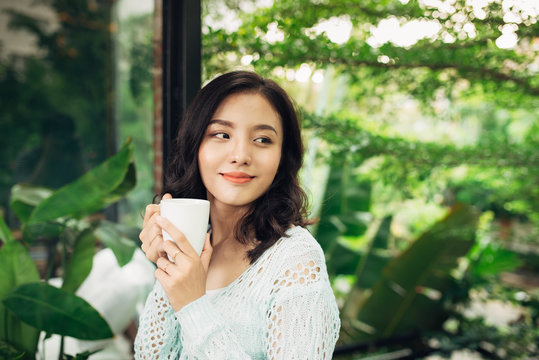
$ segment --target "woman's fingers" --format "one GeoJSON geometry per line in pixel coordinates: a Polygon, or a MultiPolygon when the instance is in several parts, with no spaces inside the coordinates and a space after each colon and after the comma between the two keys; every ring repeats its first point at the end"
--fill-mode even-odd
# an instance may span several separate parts
{"type": "MultiPolygon", "coordinates": [[[[143,222],[143,227],[139,235],[139,238],[142,243],[141,248],[145,253],[147,258],[155,263],[160,256],[166,256],[166,253],[163,248],[162,228],[156,223],[156,219],[160,214],[160,205],[156,204],[150,204],[146,206],[144,219],[143,222]]],[[[171,199],[172,195],[168,193],[163,195],[162,199],[171,199]]]]}
{"type": "MultiPolygon", "coordinates": [[[[159,237],[154,239],[150,245],[145,249],[146,256],[150,261],[155,262],[156,262],[159,257],[166,256],[166,254],[164,251],[163,246],[164,242],[162,238],[163,237],[159,237]]],[[[144,247],[143,250],[144,252],[144,247]]]]}
{"type": "MultiPolygon", "coordinates": [[[[196,256],[198,257],[198,255],[183,233],[169,221],[165,218],[161,216],[156,216],[156,223],[171,236],[174,240],[176,244],[172,243],[176,246],[186,255],[191,257],[196,256]]],[[[171,258],[174,255],[175,249],[170,246],[166,241],[164,247],[164,249],[171,258]]]]}
{"type": "Polygon", "coordinates": [[[160,212],[160,208],[158,204],[150,204],[146,206],[144,219],[143,222],[143,228],[149,223],[151,219],[156,213],[159,214],[160,212]]]}
{"type": "Polygon", "coordinates": [[[170,275],[171,274],[176,270],[175,264],[167,259],[166,257],[159,257],[156,262],[157,267],[161,270],[170,275]]]}
{"type": "Polygon", "coordinates": [[[155,222],[148,222],[146,225],[141,231],[139,235],[139,238],[144,245],[146,243],[148,246],[156,236],[162,235],[161,232],[160,228],[158,226],[155,222]]]}
{"type": "Polygon", "coordinates": [[[141,248],[145,253],[147,258],[153,262],[156,262],[157,258],[164,255],[163,244],[162,230],[156,222],[154,217],[159,216],[158,213],[154,213],[151,218],[147,221],[140,234],[139,237],[142,243],[141,248]]]}
{"type": "MultiPolygon", "coordinates": [[[[146,206],[144,219],[143,222],[143,227],[147,226],[146,225],[151,219],[155,214],[160,214],[160,205],[158,204],[150,204],[146,206]]],[[[162,199],[172,199],[172,195],[169,193],[167,193],[163,195],[162,199]]]]}

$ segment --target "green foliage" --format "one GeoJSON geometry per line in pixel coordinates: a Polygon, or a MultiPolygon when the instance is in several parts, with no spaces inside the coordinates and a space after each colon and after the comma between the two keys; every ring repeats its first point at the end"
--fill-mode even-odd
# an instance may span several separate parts
{"type": "Polygon", "coordinates": [[[117,68],[115,77],[117,85],[116,90],[117,105],[116,112],[116,122],[118,126],[118,138],[133,138],[134,151],[133,155],[137,166],[137,184],[122,202],[120,209],[121,216],[120,221],[125,224],[132,224],[138,226],[140,221],[140,209],[144,207],[153,195],[153,125],[154,112],[153,99],[153,76],[154,72],[153,51],[153,14],[145,14],[124,18],[120,18],[118,24],[119,31],[115,35],[115,62],[126,65],[117,68]]]}
{"type": "MultiPolygon", "coordinates": [[[[119,264],[123,267],[132,257],[138,242],[132,240],[135,236],[130,228],[90,218],[98,211],[123,197],[136,183],[131,142],[127,141],[119,152],[73,182],[55,191],[31,186],[18,185],[13,188],[12,205],[22,224],[22,239],[15,240],[2,219],[2,239],[5,243],[0,249],[0,332],[0,340],[25,353],[25,357],[31,358],[35,352],[40,331],[89,340],[113,337],[110,327],[97,311],[82,299],[74,294],[91,271],[96,245],[98,239],[113,249],[119,264]],[[48,239],[61,252],[63,280],[61,290],[41,282],[35,264],[21,243],[33,243],[37,238],[48,239]],[[103,229],[108,229],[109,234],[103,235],[103,229]]],[[[87,358],[90,354],[79,354],[76,358],[87,358]]],[[[57,255],[55,254],[49,261],[52,266],[57,255]]],[[[44,277],[48,280],[50,272],[44,277]]]]}
{"type": "Polygon", "coordinates": [[[433,335],[433,341],[439,344],[436,350],[440,353],[449,355],[452,351],[460,349],[468,349],[481,353],[484,357],[496,359],[518,360],[531,359],[536,358],[538,351],[539,331],[533,319],[528,314],[524,314],[521,318],[514,321],[505,326],[501,327],[490,324],[480,317],[468,319],[458,315],[448,321],[452,326],[446,326],[446,331],[433,335]]]}
{"type": "MultiPolygon", "coordinates": [[[[4,244],[0,250],[0,300],[5,299],[13,288],[32,282],[39,281],[39,275],[35,265],[28,252],[20,243],[13,241],[4,244]]],[[[0,340],[27,354],[34,354],[36,350],[39,334],[39,330],[25,323],[7,310],[3,303],[0,303],[0,340]]]]}
{"type": "Polygon", "coordinates": [[[5,360],[18,360],[23,358],[24,354],[24,353],[5,342],[4,341],[0,341],[0,359],[5,360]]]}
{"type": "Polygon", "coordinates": [[[135,183],[135,177],[134,167],[131,163],[132,159],[132,146],[129,140],[124,147],[115,155],[85,174],[74,182],[67,185],[58,190],[37,205],[28,219],[27,224],[40,223],[63,217],[67,215],[77,218],[88,215],[118,200],[124,194],[126,189],[130,189],[135,183]]]}
{"type": "Polygon", "coordinates": [[[502,248],[497,244],[489,244],[484,247],[472,267],[473,275],[482,278],[495,276],[503,272],[512,271],[522,265],[522,262],[516,253],[502,248]]]}
{"type": "Polygon", "coordinates": [[[315,234],[326,254],[330,258],[340,259],[339,261],[331,262],[328,267],[328,272],[333,275],[352,274],[360,257],[360,253],[348,247],[339,238],[343,236],[356,237],[363,235],[366,229],[366,223],[365,216],[368,212],[370,205],[370,184],[366,182],[358,182],[351,173],[351,167],[346,160],[342,161],[335,158],[335,162],[330,162],[331,166],[325,192],[325,196],[315,234]]]}
{"type": "Polygon", "coordinates": [[[107,323],[95,309],[83,299],[71,293],[44,283],[39,282],[26,284],[17,287],[5,296],[3,300],[4,306],[11,311],[21,320],[37,329],[56,334],[87,340],[96,340],[109,338],[114,335],[107,323]]]}
{"type": "Polygon", "coordinates": [[[133,256],[134,252],[138,246],[138,242],[133,241],[133,239],[138,239],[138,229],[134,229],[129,227],[109,222],[103,221],[99,225],[95,230],[95,235],[108,247],[112,250],[120,266],[124,266],[130,261],[133,256]]]}
{"type": "Polygon", "coordinates": [[[95,251],[96,241],[96,237],[94,233],[92,233],[91,229],[87,229],[78,234],[78,235],[73,248],[73,252],[66,265],[65,270],[65,274],[62,285],[62,289],[74,293],[76,291],[89,274],[92,268],[93,262],[93,256],[95,251]]]}
{"type": "MultiPolygon", "coordinates": [[[[466,254],[474,242],[475,217],[471,208],[461,206],[453,209],[446,217],[436,224],[415,241],[402,253],[389,261],[381,270],[380,279],[369,289],[368,294],[364,294],[366,289],[360,290],[364,285],[360,276],[357,281],[358,290],[351,293],[343,310],[345,316],[342,329],[343,333],[342,339],[360,339],[385,337],[416,330],[433,330],[440,327],[447,315],[443,308],[442,296],[453,283],[450,273],[457,265],[457,260],[466,254]]],[[[374,243],[380,238],[374,237],[374,243]]]]}
{"type": "MultiPolygon", "coordinates": [[[[383,269],[391,258],[391,254],[389,248],[388,240],[390,236],[390,227],[392,220],[392,216],[386,216],[380,223],[376,233],[369,245],[366,254],[363,255],[358,265],[356,272],[356,277],[355,288],[363,290],[366,290],[373,287],[379,280],[383,269]]],[[[351,301],[355,296],[351,296],[346,300],[351,301]]]]}
{"type": "MultiPolygon", "coordinates": [[[[141,37],[127,43],[118,38],[117,48],[113,46],[118,24],[113,23],[113,3],[102,1],[46,1],[39,5],[48,7],[56,14],[50,24],[46,18],[32,16],[22,10],[6,10],[10,31],[26,33],[35,37],[37,50],[34,54],[14,57],[2,56],[0,62],[0,92],[3,110],[0,116],[0,133],[8,135],[0,148],[0,210],[7,208],[9,198],[11,208],[6,221],[11,226],[19,226],[13,215],[21,222],[21,231],[10,232],[2,218],[0,222],[0,237],[4,244],[0,253],[8,254],[11,241],[29,246],[39,241],[53,251],[42,274],[44,280],[61,273],[63,277],[62,291],[74,294],[90,272],[96,247],[104,245],[111,247],[121,266],[130,261],[138,242],[132,228],[102,221],[100,211],[122,198],[138,184],[133,159],[149,164],[152,158],[150,120],[145,123],[140,119],[151,119],[152,55],[151,16],[143,16],[129,23],[131,34],[137,33],[141,37]],[[114,94],[116,82],[124,74],[126,68],[113,66],[115,61],[123,61],[112,48],[121,53],[124,49],[134,59],[129,70],[129,92],[114,94]],[[132,129],[120,134],[115,134],[117,118],[129,118],[132,129]],[[128,138],[131,133],[138,135],[135,140],[116,152],[116,138],[128,138]],[[114,112],[113,106],[130,101],[130,113],[114,112]]],[[[1,303],[0,339],[25,351],[25,358],[31,358],[35,352],[35,336],[21,336],[19,328],[25,324],[1,303]],[[20,339],[24,339],[29,346],[24,347],[20,339]]],[[[137,201],[148,198],[152,182],[151,169],[146,166],[142,171],[145,189],[137,201]]],[[[33,320],[45,327],[58,320],[56,315],[45,321],[33,320]]],[[[91,354],[86,353],[64,358],[87,359],[91,354]]],[[[32,328],[37,337],[41,329],[32,328]]],[[[6,289],[13,289],[16,284],[10,284],[6,289]]],[[[8,266],[9,262],[3,262],[0,266],[8,266]]],[[[15,313],[20,310],[15,302],[15,313]]],[[[6,296],[2,291],[0,301],[6,296]]],[[[15,271],[21,271],[15,263],[15,271]]]]}
{"type": "Polygon", "coordinates": [[[0,218],[0,240],[5,243],[14,241],[13,237],[10,231],[3,218],[0,218]]]}
{"type": "Polygon", "coordinates": [[[24,222],[27,222],[34,208],[41,202],[52,194],[52,189],[28,185],[20,185],[16,184],[11,190],[10,207],[19,219],[24,222]]]}
{"type": "MultiPolygon", "coordinates": [[[[462,78],[470,82],[471,86],[479,85],[493,92],[517,92],[528,98],[538,93],[538,84],[530,68],[507,69],[506,59],[525,66],[534,62],[533,52],[498,49],[493,42],[501,35],[500,26],[504,24],[502,6],[488,8],[486,15],[488,22],[477,19],[465,1],[452,2],[453,12],[439,11],[432,5],[423,5],[417,2],[403,4],[398,1],[324,2],[313,5],[311,0],[292,1],[288,0],[242,16],[243,23],[235,33],[228,33],[222,29],[214,29],[208,26],[209,35],[205,37],[204,48],[208,66],[219,66],[211,61],[217,50],[256,55],[254,66],[267,71],[280,66],[294,67],[303,62],[321,66],[331,63],[352,74],[359,74],[361,69],[368,68],[378,84],[385,87],[396,85],[415,95],[427,98],[433,96],[438,87],[451,89],[462,78]],[[431,21],[439,26],[438,36],[404,45],[387,42],[382,44],[369,41],[372,27],[378,25],[381,19],[394,18],[401,23],[412,20],[431,21]],[[345,43],[333,43],[326,32],[316,32],[313,28],[322,21],[334,17],[344,17],[355,27],[345,43]],[[282,40],[268,41],[264,37],[274,25],[283,33],[282,40]],[[476,36],[468,35],[462,27],[462,18],[474,25],[476,36]],[[443,42],[448,35],[453,36],[456,41],[452,43],[443,42]],[[379,56],[387,56],[387,61],[381,61],[379,56]]],[[[518,35],[525,42],[537,34],[539,25],[529,19],[524,21],[525,26],[518,26],[518,35]]]]}
{"type": "MultiPolygon", "coordinates": [[[[420,182],[431,181],[432,170],[468,166],[475,174],[487,170],[490,178],[500,179],[499,172],[504,172],[505,184],[496,189],[493,200],[503,207],[508,204],[514,214],[524,215],[539,224],[539,194],[535,185],[538,174],[537,139],[532,135],[537,127],[538,83],[533,64],[538,54],[532,45],[539,28],[537,18],[529,12],[514,10],[524,20],[516,26],[519,44],[514,50],[497,47],[496,41],[502,34],[506,10],[497,1],[483,8],[485,20],[478,19],[476,11],[463,0],[453,2],[445,8],[437,9],[435,4],[367,1],[317,2],[315,7],[310,0],[285,1],[238,15],[241,22],[237,31],[231,31],[217,21],[206,24],[203,46],[206,77],[240,65],[241,53],[251,57],[249,67],[280,80],[292,94],[297,92],[304,111],[304,127],[315,131],[316,136],[324,139],[333,154],[353,153],[350,160],[358,166],[368,158],[382,157],[377,175],[387,183],[392,183],[408,198],[420,182]],[[394,21],[402,33],[407,22],[432,23],[439,28],[432,37],[403,45],[389,41],[379,45],[373,40],[374,28],[384,21],[394,21]],[[393,127],[399,122],[427,115],[434,126],[438,123],[462,124],[462,135],[453,141],[444,140],[424,141],[408,130],[403,134],[393,127]],[[288,70],[295,71],[305,65],[312,71],[319,71],[342,82],[333,92],[343,93],[343,100],[326,92],[324,82],[324,99],[313,99],[315,90],[286,80],[288,70]],[[350,23],[353,28],[346,42],[333,42],[328,30],[318,29],[317,26],[337,19],[350,23]],[[408,113],[402,105],[416,99],[422,105],[420,114],[408,113]],[[469,126],[480,128],[478,135],[464,142],[463,137],[470,137],[469,126]],[[447,108],[440,108],[439,99],[448,99],[447,108]],[[321,111],[319,105],[323,101],[330,104],[321,111]],[[520,129],[520,135],[515,138],[513,129],[520,129]],[[446,42],[449,35],[454,41],[446,42]]],[[[211,17],[216,10],[210,2],[205,9],[211,17]]],[[[486,175],[483,184],[489,180],[486,175]]]]}

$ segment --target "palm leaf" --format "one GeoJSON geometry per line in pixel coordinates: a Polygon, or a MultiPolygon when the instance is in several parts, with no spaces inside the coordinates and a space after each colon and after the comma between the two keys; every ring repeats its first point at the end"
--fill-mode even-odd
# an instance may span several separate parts
{"type": "Polygon", "coordinates": [[[382,271],[382,278],[369,290],[370,294],[364,302],[360,302],[354,318],[343,319],[343,331],[349,336],[353,336],[356,340],[385,337],[411,330],[423,330],[439,328],[446,316],[442,302],[444,293],[450,288],[453,282],[450,272],[456,267],[458,259],[466,254],[474,242],[475,228],[477,216],[470,206],[458,205],[451,209],[448,215],[424,233],[406,250],[387,264],[382,271]]]}
{"type": "Polygon", "coordinates": [[[10,292],[3,300],[4,306],[26,323],[45,332],[87,340],[96,340],[110,338],[113,334],[108,324],[94,308],[83,299],[71,293],[41,282],[21,285],[10,292]]]}

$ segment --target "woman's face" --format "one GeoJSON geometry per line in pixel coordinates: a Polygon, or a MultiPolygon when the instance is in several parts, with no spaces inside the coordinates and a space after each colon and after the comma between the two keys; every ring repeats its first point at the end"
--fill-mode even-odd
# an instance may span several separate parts
{"type": "Polygon", "coordinates": [[[277,173],[281,157],[281,151],[283,140],[283,129],[279,115],[265,98],[258,94],[241,93],[228,96],[218,107],[207,128],[200,146],[198,156],[198,162],[202,180],[207,190],[208,200],[217,206],[226,205],[236,207],[242,207],[248,205],[265,193],[272,183],[277,173]]]}

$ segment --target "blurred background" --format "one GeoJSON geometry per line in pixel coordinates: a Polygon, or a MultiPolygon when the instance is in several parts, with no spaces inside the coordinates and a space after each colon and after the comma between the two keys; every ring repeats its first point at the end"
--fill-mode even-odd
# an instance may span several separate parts
{"type": "MultiPolygon", "coordinates": [[[[222,72],[249,68],[275,80],[291,94],[301,115],[306,152],[301,178],[310,196],[312,217],[318,220],[310,229],[324,249],[332,284],[341,312],[342,329],[334,359],[539,359],[539,91],[539,4],[532,0],[282,0],[209,0],[201,2],[201,85],[222,72]]],[[[160,154],[155,145],[161,135],[161,49],[162,3],[158,0],[0,0],[0,212],[1,216],[0,287],[0,358],[52,358],[131,359],[137,316],[153,283],[152,267],[137,248],[144,207],[160,188],[160,154]],[[56,304],[62,299],[85,299],[97,313],[88,332],[71,325],[77,317],[58,318],[61,305],[50,305],[50,318],[36,302],[21,303],[23,293],[56,304]],[[61,290],[23,286],[44,279],[61,290]],[[99,314],[109,324],[109,332],[100,333],[99,314]]]]}

